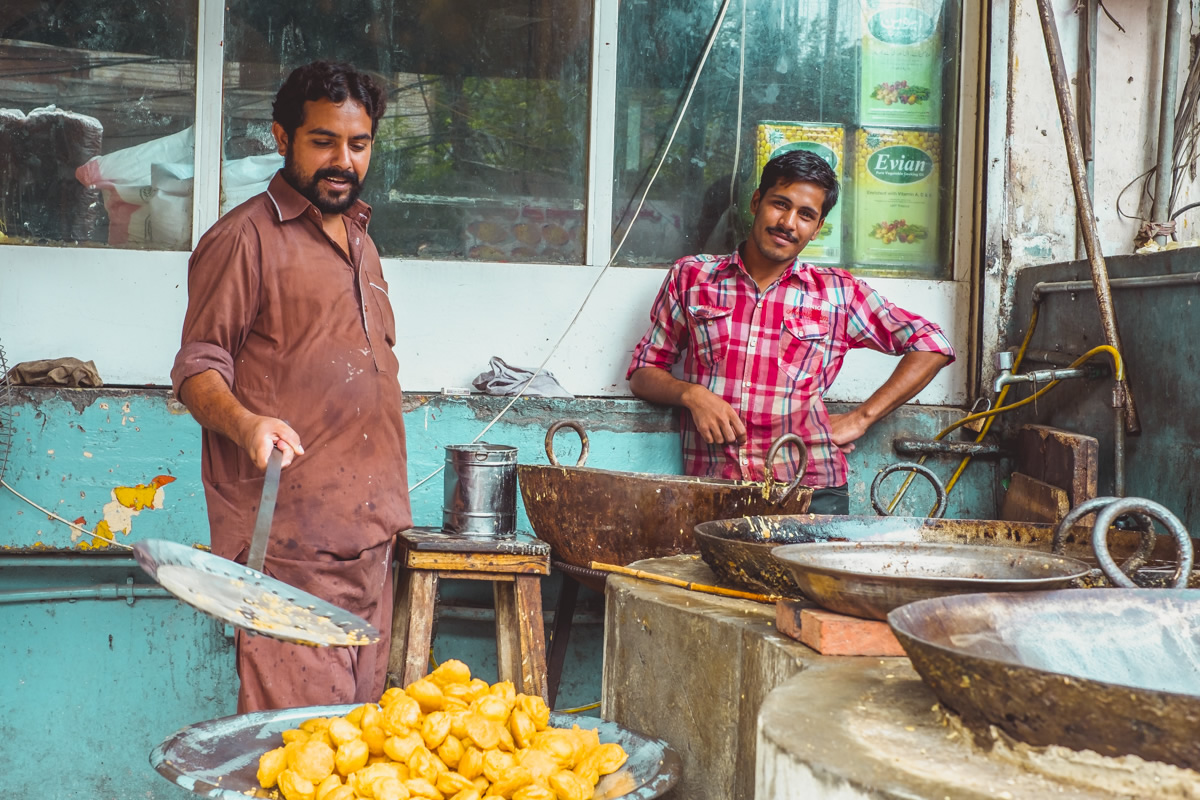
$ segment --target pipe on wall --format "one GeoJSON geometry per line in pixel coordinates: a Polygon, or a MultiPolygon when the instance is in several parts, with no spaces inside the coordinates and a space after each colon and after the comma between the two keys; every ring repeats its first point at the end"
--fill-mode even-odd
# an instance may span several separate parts
{"type": "MultiPolygon", "coordinates": [[[[1157,160],[1155,171],[1155,188],[1150,221],[1165,224],[1170,213],[1169,204],[1173,181],[1173,148],[1175,125],[1175,111],[1178,82],[1179,35],[1182,18],[1182,0],[1168,0],[1167,11],[1159,121],[1157,160]]],[[[1155,235],[1155,241],[1159,244],[1165,244],[1168,238],[1166,234],[1155,235]]]]}

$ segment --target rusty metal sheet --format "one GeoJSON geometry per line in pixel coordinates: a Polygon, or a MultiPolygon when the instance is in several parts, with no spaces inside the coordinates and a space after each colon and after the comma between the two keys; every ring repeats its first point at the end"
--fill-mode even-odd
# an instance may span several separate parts
{"type": "Polygon", "coordinates": [[[518,465],[518,481],[527,514],[535,535],[550,545],[557,560],[585,568],[593,561],[622,565],[638,560],[696,552],[693,528],[704,521],[768,514],[798,514],[807,510],[812,491],[803,487],[781,502],[785,487],[777,483],[766,496],[763,484],[680,476],[615,471],[575,466],[518,465]]]}
{"type": "MultiPolygon", "coordinates": [[[[750,590],[799,598],[804,596],[787,569],[770,552],[780,544],[850,541],[954,543],[961,544],[1026,547],[1045,552],[1051,551],[1055,525],[991,520],[938,519],[909,517],[842,516],[802,514],[752,517],[705,522],[696,526],[695,537],[701,556],[721,581],[750,590]]],[[[1091,527],[1077,525],[1066,534],[1063,555],[1097,565],[1091,544],[1091,527]]],[[[1140,536],[1133,532],[1113,530],[1108,537],[1110,552],[1119,562],[1136,552],[1140,536]]],[[[1175,543],[1170,536],[1159,535],[1150,559],[1164,565],[1175,564],[1175,543]]],[[[1140,572],[1137,578],[1149,585],[1165,585],[1169,575],[1165,569],[1140,572]]],[[[1193,571],[1192,585],[1200,585],[1200,577],[1193,571]]]]}
{"type": "Polygon", "coordinates": [[[982,732],[993,724],[1018,740],[1037,746],[1056,745],[1113,756],[1129,754],[1194,770],[1200,769],[1200,599],[1199,592],[1153,589],[1074,590],[1042,592],[977,594],[929,599],[892,610],[888,621],[916,669],[944,705],[960,715],[967,726],[982,732]]]}

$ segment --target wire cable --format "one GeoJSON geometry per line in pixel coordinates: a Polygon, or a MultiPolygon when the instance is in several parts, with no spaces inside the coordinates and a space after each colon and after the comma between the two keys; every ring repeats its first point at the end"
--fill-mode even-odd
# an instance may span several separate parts
{"type": "Polygon", "coordinates": [[[103,537],[76,524],[44,508],[15,490],[11,485],[0,479],[0,485],[22,500],[48,516],[49,518],[62,523],[75,530],[88,535],[108,545],[112,545],[129,550],[134,549],[129,545],[103,537]]]}
{"type": "MultiPolygon", "coordinates": [[[[629,236],[647,199],[648,195],[664,164],[689,107],[694,93],[729,7],[731,0],[725,0],[711,30],[667,142],[625,230],[616,247],[587,292],[577,310],[556,342],[531,377],[501,410],[470,443],[477,443],[506,414],[532,383],[535,378],[540,375],[578,320],[602,278],[614,262],[629,236]]],[[[427,476],[409,487],[410,493],[430,480],[444,470],[443,464],[427,476]]]]}

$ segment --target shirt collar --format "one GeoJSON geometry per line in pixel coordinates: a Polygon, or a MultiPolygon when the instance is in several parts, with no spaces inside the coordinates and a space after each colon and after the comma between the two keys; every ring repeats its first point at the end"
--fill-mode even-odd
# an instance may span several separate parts
{"type": "MultiPolygon", "coordinates": [[[[812,275],[812,265],[802,261],[797,257],[780,276],[778,283],[782,284],[793,278],[806,286],[815,286],[815,281],[812,275]]],[[[726,263],[721,265],[716,271],[721,272],[726,270],[739,271],[749,277],[740,255],[741,244],[730,256],[726,263]]]]}
{"type": "MultiPolygon", "coordinates": [[[[267,193],[275,208],[281,222],[293,220],[306,213],[310,208],[320,213],[311,202],[290,185],[279,170],[271,180],[267,189],[267,193]]],[[[343,213],[346,218],[365,226],[373,213],[371,207],[360,199],[356,199],[353,205],[343,213]]]]}

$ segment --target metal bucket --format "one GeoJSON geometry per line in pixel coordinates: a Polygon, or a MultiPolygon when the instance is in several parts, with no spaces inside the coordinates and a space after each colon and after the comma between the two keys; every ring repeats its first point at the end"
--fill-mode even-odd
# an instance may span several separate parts
{"type": "Polygon", "coordinates": [[[447,532],[479,536],[504,537],[515,535],[517,478],[516,471],[517,448],[509,446],[476,443],[446,446],[444,485],[443,530],[447,532]]]}

